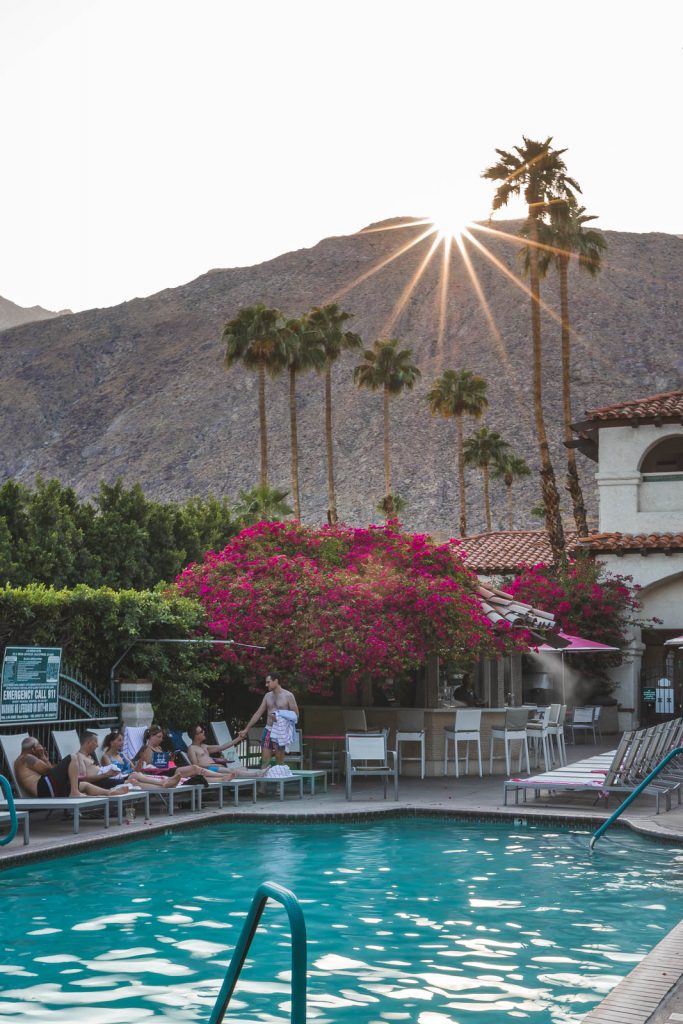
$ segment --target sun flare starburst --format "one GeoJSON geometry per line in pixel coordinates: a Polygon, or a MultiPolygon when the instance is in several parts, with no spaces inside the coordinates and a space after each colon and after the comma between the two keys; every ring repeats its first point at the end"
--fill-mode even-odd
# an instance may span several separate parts
{"type": "Polygon", "coordinates": [[[472,221],[471,214],[464,203],[458,202],[457,196],[450,195],[435,205],[428,219],[436,231],[438,240],[448,241],[459,238],[472,221]]]}

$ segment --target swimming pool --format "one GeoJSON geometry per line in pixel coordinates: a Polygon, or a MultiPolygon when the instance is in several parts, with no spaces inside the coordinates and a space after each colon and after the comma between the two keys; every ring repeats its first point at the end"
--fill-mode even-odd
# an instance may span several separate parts
{"type": "MultiPolygon", "coordinates": [[[[395,819],[357,823],[224,823],[0,872],[1,924],[0,1021],[32,1020],[41,1023],[131,1024],[141,1021],[187,1022],[207,1020],[256,885],[266,878],[292,888],[302,901],[309,938],[309,1020],[319,1022],[451,1024],[498,1024],[503,1019],[528,1019],[538,1023],[578,1021],[683,917],[683,848],[658,845],[618,830],[591,857],[586,833],[530,826],[431,819],[395,819]]],[[[286,913],[269,904],[226,1020],[287,1022],[289,993],[289,937],[286,913]]]]}

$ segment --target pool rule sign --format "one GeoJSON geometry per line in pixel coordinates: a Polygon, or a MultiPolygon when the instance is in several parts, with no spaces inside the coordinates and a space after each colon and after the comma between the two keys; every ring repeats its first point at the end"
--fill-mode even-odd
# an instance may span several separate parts
{"type": "Polygon", "coordinates": [[[7,646],[4,655],[0,688],[0,722],[55,721],[58,716],[58,693],[62,648],[34,647],[11,647],[7,646]]]}

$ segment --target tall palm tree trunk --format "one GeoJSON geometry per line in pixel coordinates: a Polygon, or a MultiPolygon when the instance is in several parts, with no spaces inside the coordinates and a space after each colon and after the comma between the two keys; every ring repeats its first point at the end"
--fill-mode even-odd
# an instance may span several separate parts
{"type": "Polygon", "coordinates": [[[465,466],[463,432],[463,418],[462,414],[456,415],[457,442],[457,458],[459,491],[460,513],[460,536],[465,537],[467,533],[466,510],[465,481],[465,466]]]}
{"type": "Polygon", "coordinates": [[[487,532],[491,532],[492,528],[492,523],[490,503],[489,482],[489,469],[487,465],[483,465],[482,468],[484,497],[486,520],[487,528],[487,532]]]}
{"type": "Polygon", "coordinates": [[[391,477],[390,456],[389,433],[389,410],[390,394],[388,388],[385,387],[383,393],[384,431],[384,466],[385,488],[385,510],[386,518],[389,519],[393,517],[393,505],[391,491],[391,477]]]}
{"type": "MultiPolygon", "coordinates": [[[[569,289],[568,284],[569,257],[563,255],[559,260],[559,272],[561,315],[561,346],[564,435],[564,441],[569,443],[572,439],[571,418],[570,343],[569,289]]],[[[571,497],[575,523],[580,536],[584,536],[588,534],[586,515],[586,509],[577,469],[575,449],[567,447],[567,489],[571,497]]]]}
{"type": "Polygon", "coordinates": [[[258,369],[258,392],[259,414],[260,446],[260,482],[261,486],[268,486],[268,480],[267,426],[265,386],[266,384],[266,377],[265,364],[260,361],[258,369]]]}
{"type": "Polygon", "coordinates": [[[564,535],[560,511],[560,500],[550,454],[545,425],[542,402],[542,349],[540,303],[540,288],[538,264],[538,228],[535,211],[530,204],[529,209],[530,239],[531,243],[529,264],[530,270],[531,312],[533,352],[533,400],[535,424],[541,465],[541,485],[545,514],[546,527],[554,561],[558,563],[563,562],[565,555],[564,535]]]}
{"type": "Polygon", "coordinates": [[[505,478],[507,508],[508,524],[508,530],[513,531],[513,514],[512,491],[512,479],[505,478]]]}
{"type": "Polygon", "coordinates": [[[299,484],[297,417],[296,390],[296,369],[289,367],[289,401],[290,423],[291,455],[291,469],[292,491],[295,518],[300,521],[301,515],[299,484]]]}
{"type": "Polygon", "coordinates": [[[332,415],[331,363],[328,359],[325,371],[325,424],[327,467],[328,511],[328,521],[330,525],[336,524],[337,520],[336,498],[335,493],[333,445],[332,415]]]}

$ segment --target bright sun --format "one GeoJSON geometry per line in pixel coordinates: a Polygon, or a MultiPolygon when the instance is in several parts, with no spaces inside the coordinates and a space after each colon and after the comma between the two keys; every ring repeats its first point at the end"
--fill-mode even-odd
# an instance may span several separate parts
{"type": "Polygon", "coordinates": [[[474,219],[473,212],[478,209],[481,203],[480,198],[472,195],[467,189],[463,190],[457,187],[433,197],[433,202],[430,206],[431,212],[428,218],[436,229],[438,240],[443,239],[447,241],[460,238],[461,234],[474,219]]]}
{"type": "Polygon", "coordinates": [[[449,240],[460,236],[472,220],[471,211],[467,210],[464,205],[458,202],[457,196],[449,196],[435,206],[429,218],[437,230],[437,235],[439,239],[449,240]]]}

